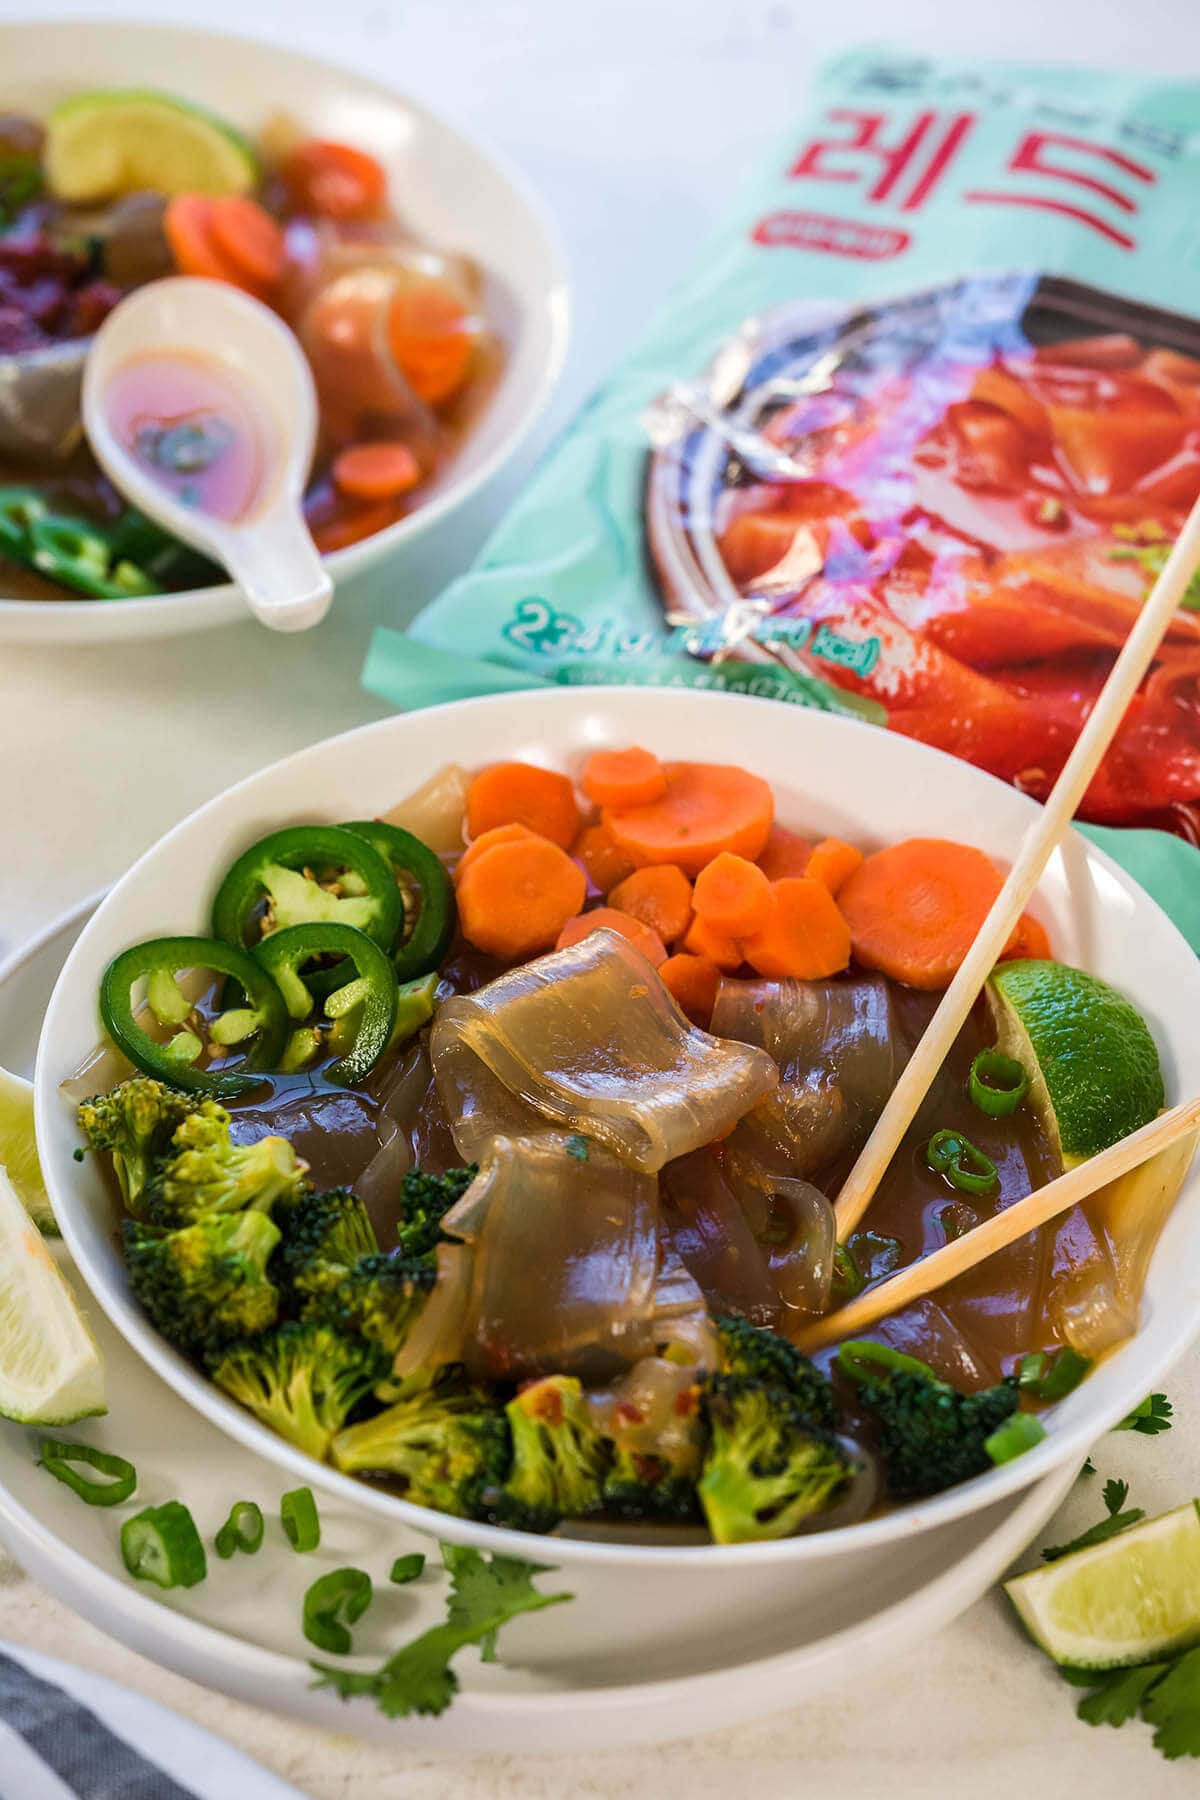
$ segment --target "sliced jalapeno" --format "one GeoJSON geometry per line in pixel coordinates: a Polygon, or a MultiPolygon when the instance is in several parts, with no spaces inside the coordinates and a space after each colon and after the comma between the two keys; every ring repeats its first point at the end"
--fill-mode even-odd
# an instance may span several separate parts
{"type": "Polygon", "coordinates": [[[136,1579],[148,1580],[163,1588],[192,1587],[204,1579],[208,1570],[204,1546],[190,1511],[179,1500],[148,1508],[123,1523],[120,1536],[122,1556],[127,1570],[136,1579]]]}
{"type": "Polygon", "coordinates": [[[390,1043],[398,1005],[398,986],[391,959],[365,932],[341,923],[310,923],[274,931],[255,947],[254,958],[278,988],[290,1018],[299,1025],[309,1018],[315,1005],[313,993],[300,974],[302,966],[318,956],[338,956],[340,969],[348,962],[356,973],[324,1001],[325,1016],[331,1020],[355,1018],[356,1024],[351,1048],[330,1065],[327,1074],[332,1081],[349,1085],[365,1076],[390,1043]]]}
{"type": "Polygon", "coordinates": [[[456,910],[452,883],[439,857],[416,836],[400,828],[378,820],[349,822],[342,827],[364,838],[390,866],[403,894],[404,918],[394,955],[397,977],[401,983],[437,969],[450,947],[456,924],[456,910]]]}
{"type": "Polygon", "coordinates": [[[114,1043],[140,1070],[175,1087],[230,1098],[254,1085],[253,1075],[277,1068],[287,1035],[287,1014],[282,997],[269,974],[243,950],[203,937],[176,937],[151,940],[118,954],[102,976],[99,1003],[103,1025],[114,1043]],[[188,1012],[180,1012],[181,992],[175,979],[178,969],[197,968],[232,978],[240,989],[244,1004],[212,1021],[210,1039],[223,1048],[254,1039],[236,1068],[200,1069],[193,1066],[203,1047],[200,1038],[182,1024],[188,1012]],[[154,1040],[135,1016],[132,989],[141,978],[147,979],[148,1004],[162,1023],[180,1026],[165,1044],[154,1040]]]}
{"type": "Polygon", "coordinates": [[[944,1175],[951,1185],[961,1192],[980,1195],[993,1191],[998,1181],[998,1172],[993,1162],[968,1139],[956,1130],[941,1130],[930,1138],[925,1154],[927,1164],[934,1171],[944,1175]]]}
{"type": "Polygon", "coordinates": [[[213,935],[232,945],[247,949],[282,930],[302,925],[331,924],[358,929],[386,951],[390,951],[403,921],[403,903],[389,864],[366,839],[339,826],[305,825],[285,828],[260,839],[234,862],[217,889],[212,912],[213,935]],[[354,891],[338,894],[319,884],[317,873],[332,870],[348,872],[354,891]],[[256,914],[264,901],[268,909],[260,924],[256,914]]]}
{"type": "Polygon", "coordinates": [[[856,1382],[886,1380],[893,1374],[902,1373],[916,1374],[936,1380],[933,1370],[925,1363],[876,1340],[849,1340],[840,1346],[836,1359],[839,1371],[856,1382]]]}
{"type": "Polygon", "coordinates": [[[115,557],[110,537],[101,528],[70,518],[48,513],[31,518],[29,529],[29,562],[40,574],[95,599],[118,599],[153,594],[156,590],[154,582],[137,564],[115,557]]]}
{"type": "Polygon", "coordinates": [[[1029,1077],[1019,1061],[993,1048],[985,1048],[976,1055],[971,1064],[968,1081],[969,1096],[973,1104],[986,1115],[997,1118],[1009,1116],[1019,1108],[1029,1089],[1029,1077]]]}

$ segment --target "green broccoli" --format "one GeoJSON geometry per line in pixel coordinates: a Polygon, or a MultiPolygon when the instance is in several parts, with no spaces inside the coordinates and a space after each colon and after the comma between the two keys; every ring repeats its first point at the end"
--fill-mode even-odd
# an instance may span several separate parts
{"type": "Polygon", "coordinates": [[[273,1134],[252,1144],[236,1145],[231,1141],[229,1116],[218,1106],[192,1115],[179,1124],[145,1188],[140,1212],[151,1223],[167,1229],[182,1227],[206,1216],[252,1210],[271,1212],[276,1204],[296,1201],[303,1192],[307,1165],[298,1159],[288,1139],[273,1134]]]}
{"type": "Polygon", "coordinates": [[[266,1274],[267,1263],[279,1240],[279,1230],[266,1214],[255,1211],[208,1217],[177,1231],[164,1232],[130,1220],[125,1222],[125,1249],[132,1290],[161,1334],[186,1354],[197,1355],[235,1339],[257,1335],[275,1324],[279,1293],[266,1274]]]}
{"type": "Polygon", "coordinates": [[[341,1271],[339,1277],[311,1290],[303,1303],[303,1317],[331,1324],[344,1331],[358,1334],[386,1351],[389,1364],[394,1358],[436,1281],[436,1264],[430,1259],[378,1253],[361,1257],[350,1269],[341,1271]]]}
{"type": "Polygon", "coordinates": [[[602,1503],[602,1486],[609,1459],[608,1446],[594,1419],[579,1380],[556,1374],[526,1385],[504,1409],[511,1434],[512,1466],[500,1490],[486,1496],[488,1516],[496,1522],[532,1531],[549,1531],[561,1518],[582,1516],[598,1510],[602,1503]]]}
{"type": "Polygon", "coordinates": [[[282,1239],[272,1272],[296,1309],[303,1311],[307,1298],[337,1285],[360,1258],[378,1251],[378,1242],[364,1203],[348,1189],[341,1188],[305,1194],[281,1219],[282,1239]]]}
{"type": "Polygon", "coordinates": [[[897,1498],[938,1493],[994,1466],[987,1441],[1017,1411],[1019,1395],[1015,1380],[972,1394],[964,1394],[939,1379],[926,1365],[871,1341],[844,1344],[838,1354],[838,1369],[857,1384],[857,1400],[876,1423],[889,1492],[897,1498]]]}
{"type": "Polygon", "coordinates": [[[740,1375],[716,1375],[705,1378],[702,1400],[711,1438],[697,1490],[711,1534],[718,1544],[773,1539],[789,1535],[812,1516],[824,1509],[853,1473],[853,1462],[834,1436],[811,1423],[799,1401],[792,1395],[740,1375]]]}
{"type": "Polygon", "coordinates": [[[432,1254],[441,1237],[440,1224],[442,1218],[464,1194],[477,1174],[477,1164],[450,1170],[442,1174],[429,1174],[418,1169],[410,1170],[403,1178],[401,1193],[401,1214],[398,1226],[398,1247],[403,1255],[411,1257],[432,1254]]]}
{"type": "Polygon", "coordinates": [[[629,1521],[652,1520],[674,1523],[692,1523],[700,1520],[695,1478],[675,1472],[667,1460],[659,1456],[623,1449],[618,1439],[614,1445],[614,1460],[605,1478],[602,1490],[602,1504],[605,1511],[629,1521]]]}
{"type": "Polygon", "coordinates": [[[780,1334],[753,1325],[741,1317],[726,1315],[716,1319],[728,1374],[748,1378],[787,1392],[798,1402],[803,1413],[815,1424],[832,1427],[836,1415],[831,1384],[807,1357],[780,1334]]]}
{"type": "Polygon", "coordinates": [[[208,1358],[213,1382],[280,1435],[319,1460],[325,1458],[332,1440],[356,1405],[386,1373],[389,1358],[377,1348],[322,1325],[287,1323],[250,1341],[236,1343],[208,1358]]]}
{"type": "Polygon", "coordinates": [[[100,1094],[78,1105],[77,1119],[93,1150],[109,1154],[127,1208],[134,1213],[158,1157],[165,1153],[177,1128],[192,1115],[201,1119],[228,1118],[218,1103],[179,1092],[150,1077],[138,1076],[121,1083],[108,1094],[100,1094]]]}
{"type": "Polygon", "coordinates": [[[416,1504],[465,1517],[479,1516],[483,1494],[501,1484],[509,1466],[509,1436],[504,1416],[486,1392],[453,1378],[432,1384],[375,1415],[340,1432],[333,1440],[330,1460],[342,1472],[388,1475],[404,1482],[404,1497],[416,1504]]]}
{"type": "Polygon", "coordinates": [[[649,1389],[645,1400],[634,1401],[619,1392],[615,1404],[608,1405],[602,1427],[609,1442],[612,1460],[603,1480],[602,1499],[605,1511],[630,1520],[656,1519],[677,1522],[699,1521],[695,1483],[702,1463],[703,1437],[699,1384],[692,1371],[680,1371],[682,1385],[674,1383],[657,1395],[649,1389]]]}

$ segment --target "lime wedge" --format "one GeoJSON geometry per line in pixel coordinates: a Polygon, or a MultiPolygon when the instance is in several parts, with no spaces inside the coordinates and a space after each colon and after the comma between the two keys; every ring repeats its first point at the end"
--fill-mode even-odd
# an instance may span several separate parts
{"type": "Polygon", "coordinates": [[[1059,1665],[1100,1669],[1138,1664],[1175,1654],[1200,1641],[1200,1502],[1192,1501],[1155,1519],[1148,1520],[1099,1545],[1066,1556],[1007,1582],[1004,1588],[1033,1639],[1059,1665]]]}
{"type": "Polygon", "coordinates": [[[58,1236],[58,1231],[42,1176],[35,1139],[32,1083],[0,1067],[0,1166],[6,1169],[11,1182],[26,1211],[45,1235],[58,1236]]]}
{"type": "Polygon", "coordinates": [[[1164,1087],[1156,1046],[1146,1023],[1127,999],[1094,975],[1052,961],[1034,960],[1002,964],[993,971],[987,990],[997,1032],[997,1047],[1023,1064],[1030,1077],[1029,1099],[1069,1169],[1151,1121],[1164,1105],[1164,1087]]]}
{"type": "Polygon", "coordinates": [[[185,191],[219,195],[247,192],[258,180],[258,163],[250,144],[235,130],[214,115],[165,93],[147,89],[89,91],[60,104],[48,117],[45,162],[48,185],[59,198],[76,203],[102,200],[147,189],[169,196],[185,191]]]}
{"type": "Polygon", "coordinates": [[[72,1293],[27,1214],[6,1172],[0,1167],[0,1415],[23,1423],[60,1425],[106,1411],[102,1362],[99,1352],[72,1293]]]}

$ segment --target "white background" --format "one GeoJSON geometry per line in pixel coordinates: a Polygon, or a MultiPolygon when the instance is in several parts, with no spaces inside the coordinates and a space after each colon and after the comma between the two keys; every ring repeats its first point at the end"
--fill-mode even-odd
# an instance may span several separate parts
{"type": "MultiPolygon", "coordinates": [[[[889,40],[926,49],[1095,62],[1200,77],[1200,9],[1195,0],[635,0],[257,0],[156,0],[154,19],[248,30],[386,78],[507,153],[539,187],[563,231],[575,287],[575,334],[566,382],[536,445],[481,503],[433,536],[412,561],[346,591],[325,627],[300,639],[276,639],[250,626],[140,648],[0,648],[0,954],[116,874],[179,816],[238,777],[299,746],[380,714],[382,708],[358,689],[358,673],[373,624],[402,622],[466,562],[543,443],[641,329],[746,174],[799,109],[816,59],[859,39],[889,40]]],[[[587,1759],[587,1766],[500,1760],[471,1768],[416,1763],[266,1720],[122,1653],[38,1594],[11,1566],[0,1568],[0,1632],[131,1681],[240,1742],[320,1800],[564,1795],[792,1796],[804,1790],[849,1800],[965,1793],[977,1800],[1083,1792],[1092,1800],[1195,1793],[1196,1767],[1161,1763],[1140,1727],[1090,1732],[1071,1718],[1072,1697],[1018,1640],[998,1603],[985,1601],[911,1665],[783,1719],[654,1752],[587,1759]]],[[[1196,1428],[1186,1419],[1172,1438],[1115,1440],[1126,1473],[1140,1473],[1138,1498],[1151,1508],[1179,1500],[1199,1476],[1196,1428]]],[[[126,10],[79,0],[55,16],[105,16],[126,10]]],[[[51,12],[0,3],[0,19],[51,12]]],[[[1174,1395],[1200,1398],[1194,1377],[1174,1395]]]]}

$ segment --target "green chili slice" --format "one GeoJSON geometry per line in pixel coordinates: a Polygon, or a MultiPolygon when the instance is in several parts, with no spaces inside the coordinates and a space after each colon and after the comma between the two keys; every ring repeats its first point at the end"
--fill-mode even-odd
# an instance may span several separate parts
{"type": "Polygon", "coordinates": [[[835,1247],[832,1287],[832,1296],[839,1305],[859,1295],[866,1287],[866,1278],[860,1268],[849,1244],[840,1244],[835,1247]]]}
{"type": "Polygon", "coordinates": [[[1045,1428],[1035,1416],[1027,1413],[1016,1413],[985,1440],[984,1448],[991,1461],[998,1466],[1022,1455],[1042,1441],[1046,1435],[1045,1428]]]}
{"type": "Polygon", "coordinates": [[[160,1505],[149,1507],[125,1522],[121,1530],[121,1550],[126,1569],[134,1578],[149,1581],[163,1588],[192,1587],[204,1579],[208,1570],[204,1546],[190,1511],[180,1501],[170,1501],[160,1505]]]}
{"type": "Polygon", "coordinates": [[[402,983],[439,968],[453,938],[457,918],[452,882],[438,855],[413,834],[383,821],[352,821],[341,827],[364,838],[389,865],[403,895],[404,919],[394,954],[397,978],[402,983]]]}
{"type": "Polygon", "coordinates": [[[940,1130],[931,1137],[926,1148],[926,1161],[932,1170],[943,1175],[958,1191],[978,1195],[985,1194],[993,1190],[998,1180],[998,1172],[991,1160],[961,1133],[951,1130],[940,1130]]]}
{"type": "Polygon", "coordinates": [[[227,944],[200,937],[173,937],[147,941],[119,954],[110,963],[101,980],[100,1009],[103,1025],[116,1046],[142,1071],[177,1088],[223,1097],[232,1097],[254,1085],[251,1075],[276,1068],[287,1036],[287,1012],[271,976],[245,952],[227,944]],[[199,1069],[191,1066],[202,1045],[193,1032],[181,1029],[165,1045],[155,1041],[137,1019],[131,994],[135,983],[146,977],[150,1004],[165,1009],[178,969],[198,968],[231,978],[241,989],[246,1005],[213,1021],[213,1040],[220,1044],[222,1023],[235,1019],[239,1043],[254,1035],[255,1040],[235,1068],[199,1069]]]}
{"type": "Polygon", "coordinates": [[[89,597],[100,599],[118,599],[155,594],[155,583],[136,563],[116,557],[110,536],[96,525],[46,512],[29,520],[27,562],[40,574],[89,597]]]}
{"type": "Polygon", "coordinates": [[[300,925],[336,923],[361,930],[385,951],[390,951],[403,922],[403,902],[389,863],[363,836],[337,826],[302,825],[275,831],[255,843],[234,862],[219,885],[213,904],[212,926],[215,937],[245,950],[283,929],[300,925]],[[316,875],[333,869],[350,873],[356,892],[337,895],[320,886],[316,875]],[[258,917],[263,902],[269,907],[265,920],[258,917]]]}
{"type": "Polygon", "coordinates": [[[322,954],[337,956],[339,973],[348,964],[356,973],[325,1000],[325,1017],[334,1020],[354,1018],[354,1034],[349,1050],[328,1066],[329,1080],[348,1085],[360,1080],[375,1064],[391,1042],[397,1015],[399,991],[392,962],[386,953],[362,931],[341,923],[315,923],[292,926],[273,932],[255,947],[254,958],[279,990],[290,1018],[298,1024],[308,1019],[314,1007],[314,996],[300,972],[303,966],[322,954]]]}
{"type": "Polygon", "coordinates": [[[392,1583],[407,1584],[417,1579],[424,1571],[426,1559],[424,1553],[410,1553],[396,1558],[393,1563],[389,1578],[392,1583]]]}
{"type": "Polygon", "coordinates": [[[883,1380],[896,1373],[917,1374],[936,1381],[937,1377],[928,1365],[889,1346],[874,1340],[849,1340],[840,1346],[837,1357],[837,1365],[840,1372],[856,1382],[883,1380]]]}
{"type": "Polygon", "coordinates": [[[303,1553],[315,1550],[320,1544],[320,1521],[315,1499],[310,1488],[303,1487],[286,1492],[282,1497],[280,1508],[281,1522],[285,1533],[294,1550],[303,1553]]]}
{"type": "Polygon", "coordinates": [[[227,1519],[215,1535],[214,1546],[220,1558],[229,1559],[238,1551],[248,1554],[256,1553],[263,1542],[265,1527],[264,1518],[260,1508],[255,1502],[239,1501],[233,1504],[227,1519]]]}
{"type": "Polygon", "coordinates": [[[1078,1386],[1092,1367],[1092,1361],[1069,1346],[1065,1346],[1051,1356],[1043,1352],[1030,1353],[1022,1358],[1017,1368],[1017,1379],[1019,1387],[1034,1398],[1049,1403],[1062,1399],[1078,1386]]]}
{"type": "Polygon", "coordinates": [[[133,1495],[137,1484],[137,1475],[133,1464],[122,1457],[79,1442],[43,1438],[40,1448],[39,1463],[53,1477],[66,1485],[89,1505],[108,1507],[124,1503],[133,1495]],[[76,1463],[84,1464],[111,1478],[103,1482],[94,1481],[71,1466],[76,1463]]]}
{"type": "Polygon", "coordinates": [[[1029,1077],[1020,1062],[995,1049],[980,1050],[972,1061],[968,1081],[969,1096],[973,1104],[986,1115],[996,1118],[1007,1117],[1018,1109],[1029,1090],[1029,1077]]]}
{"type": "Polygon", "coordinates": [[[364,1571],[347,1567],[326,1573],[313,1582],[305,1594],[303,1604],[303,1631],[307,1639],[321,1650],[340,1655],[348,1654],[352,1648],[351,1626],[361,1617],[371,1602],[373,1591],[371,1579],[364,1571]]]}

